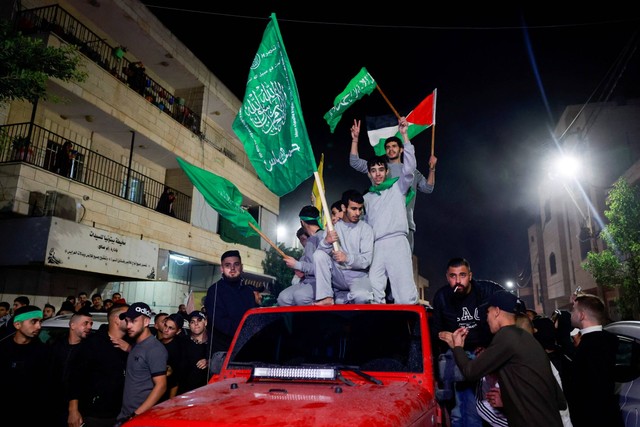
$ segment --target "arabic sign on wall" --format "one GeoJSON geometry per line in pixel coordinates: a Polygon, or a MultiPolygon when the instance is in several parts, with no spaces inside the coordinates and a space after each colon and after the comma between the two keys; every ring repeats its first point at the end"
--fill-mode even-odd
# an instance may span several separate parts
{"type": "Polygon", "coordinates": [[[51,224],[45,257],[45,265],[53,267],[61,267],[141,279],[152,280],[156,278],[156,268],[158,261],[158,244],[138,239],[134,239],[117,234],[100,230],[70,221],[55,218],[51,224]]]}

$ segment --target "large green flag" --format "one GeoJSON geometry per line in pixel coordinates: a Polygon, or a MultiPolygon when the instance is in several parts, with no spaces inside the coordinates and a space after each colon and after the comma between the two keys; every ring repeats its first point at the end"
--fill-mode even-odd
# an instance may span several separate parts
{"type": "Polygon", "coordinates": [[[194,186],[203,196],[206,202],[222,216],[230,222],[240,233],[246,237],[253,236],[258,236],[258,233],[248,224],[251,223],[259,230],[260,229],[254,218],[245,210],[241,207],[243,196],[235,185],[226,179],[193,165],[178,157],[178,162],[194,186]]]}
{"type": "Polygon", "coordinates": [[[330,127],[331,134],[333,133],[344,112],[354,103],[365,95],[370,95],[378,85],[373,78],[363,66],[359,73],[352,79],[344,90],[334,99],[334,106],[323,116],[330,127]]]}
{"type": "Polygon", "coordinates": [[[296,83],[279,30],[275,15],[272,14],[257,53],[250,68],[244,100],[233,125],[233,129],[243,144],[248,157],[259,177],[268,189],[278,196],[282,196],[292,191],[316,171],[316,164],[301,109],[296,83]]]}

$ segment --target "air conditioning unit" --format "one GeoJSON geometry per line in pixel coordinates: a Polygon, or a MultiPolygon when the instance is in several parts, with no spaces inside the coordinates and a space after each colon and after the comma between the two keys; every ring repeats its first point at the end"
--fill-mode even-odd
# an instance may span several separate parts
{"type": "Polygon", "coordinates": [[[66,194],[55,191],[47,191],[45,199],[44,212],[44,216],[53,216],[73,221],[78,222],[81,203],[80,200],[66,194]]]}

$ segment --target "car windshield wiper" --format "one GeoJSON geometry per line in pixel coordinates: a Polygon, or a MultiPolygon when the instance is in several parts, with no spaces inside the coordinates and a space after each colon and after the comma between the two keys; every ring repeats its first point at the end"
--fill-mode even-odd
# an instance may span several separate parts
{"type": "Polygon", "coordinates": [[[340,371],[348,371],[352,372],[365,379],[375,384],[379,385],[383,385],[382,381],[360,370],[360,367],[356,366],[344,365],[334,366],[338,371],[338,378],[342,381],[351,386],[355,384],[343,377],[340,371]]]}

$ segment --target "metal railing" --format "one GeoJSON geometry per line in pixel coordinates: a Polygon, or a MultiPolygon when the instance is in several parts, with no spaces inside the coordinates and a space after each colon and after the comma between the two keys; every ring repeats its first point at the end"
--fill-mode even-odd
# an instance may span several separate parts
{"type": "MultiPolygon", "coordinates": [[[[93,188],[101,190],[112,195],[149,208],[155,209],[166,187],[164,183],[155,180],[123,165],[71,141],[76,153],[66,177],[93,188]]],[[[11,162],[23,162],[51,172],[59,174],[57,162],[58,153],[69,139],[63,137],[37,125],[27,122],[0,126],[0,164],[11,162]]],[[[189,223],[191,215],[191,197],[174,189],[170,188],[176,196],[173,206],[176,218],[189,223]]]]}
{"type": "Polygon", "coordinates": [[[66,42],[78,46],[84,55],[130,87],[182,125],[198,135],[202,135],[201,124],[201,117],[185,105],[185,99],[175,96],[147,75],[144,68],[140,62],[132,62],[123,57],[127,48],[120,46],[111,46],[96,34],[58,5],[54,5],[25,10],[18,13],[15,21],[17,29],[24,34],[34,34],[44,32],[50,32],[56,35],[66,42]]]}

